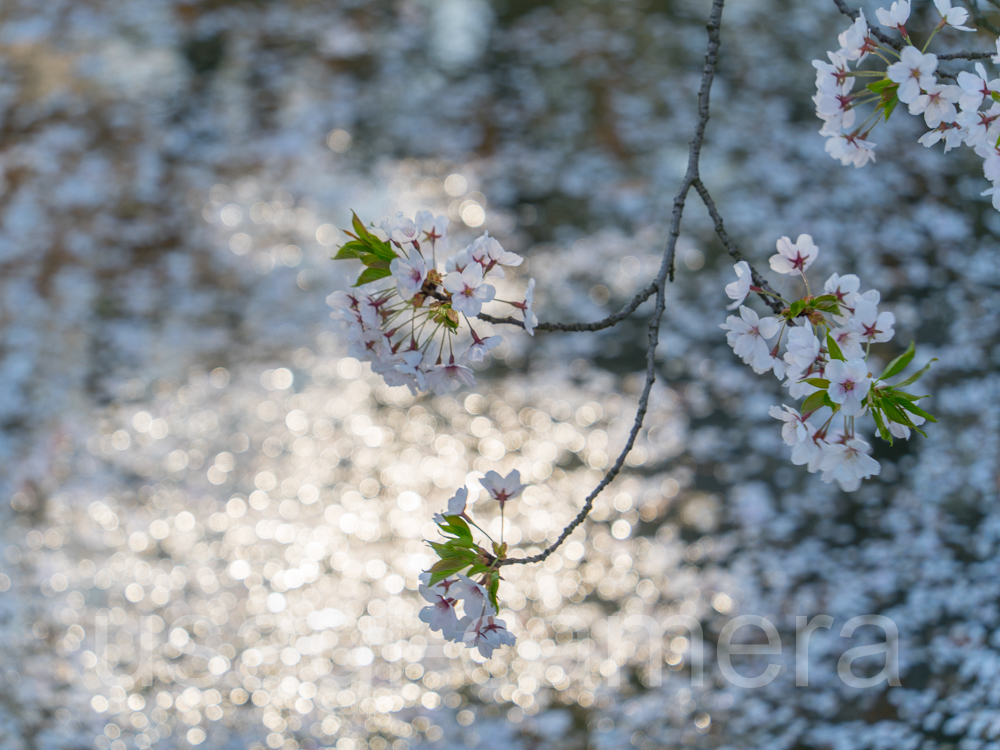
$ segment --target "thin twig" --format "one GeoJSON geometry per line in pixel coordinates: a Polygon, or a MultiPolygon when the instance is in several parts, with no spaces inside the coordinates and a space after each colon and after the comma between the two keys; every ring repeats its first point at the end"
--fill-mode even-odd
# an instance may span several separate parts
{"type": "MultiPolygon", "coordinates": [[[[699,177],[693,182],[693,186],[702,199],[713,221],[715,232],[729,253],[737,262],[745,260],[738,248],[725,230],[722,217],[718,210],[716,205],[710,194],[699,177]]],[[[753,284],[770,294],[757,293],[761,300],[776,313],[780,313],[785,306],[777,299],[777,296],[766,280],[761,276],[753,266],[748,263],[750,267],[753,284]]]]}
{"type": "Polygon", "coordinates": [[[665,290],[667,277],[673,280],[674,259],[681,221],[688,193],[699,177],[699,159],[709,115],[709,99],[716,68],[720,36],[721,18],[724,0],[714,0],[707,27],[708,43],[698,97],[698,119],[690,145],[687,171],[675,198],[667,244],[655,284],[656,295],[655,308],[649,320],[645,383],[638,401],[637,412],[627,442],[613,465],[586,499],[579,513],[564,529],[555,542],[536,555],[520,558],[509,558],[499,562],[497,566],[541,562],[551,555],[587,517],[597,497],[619,474],[643,424],[656,374],[656,351],[659,340],[659,326],[665,307],[665,290]]]}
{"type": "MultiPolygon", "coordinates": [[[[612,327],[629,316],[657,290],[656,282],[654,281],[635,295],[621,310],[601,320],[589,323],[541,323],[535,326],[535,330],[557,332],[590,332],[597,331],[612,327]]],[[[481,312],[477,317],[492,324],[508,324],[524,328],[524,324],[521,320],[511,317],[498,318],[481,312]]]]}

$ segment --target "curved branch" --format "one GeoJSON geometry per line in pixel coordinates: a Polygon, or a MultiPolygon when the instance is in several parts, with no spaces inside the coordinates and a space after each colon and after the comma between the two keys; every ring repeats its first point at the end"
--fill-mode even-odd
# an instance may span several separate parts
{"type": "MultiPolygon", "coordinates": [[[[629,316],[656,291],[658,284],[654,281],[635,295],[621,310],[601,320],[589,323],[539,323],[534,329],[540,331],[565,332],[590,332],[597,331],[612,327],[629,316]]],[[[508,324],[523,328],[525,327],[522,321],[512,317],[499,318],[481,312],[477,318],[493,324],[508,324]]]]}
{"type": "Polygon", "coordinates": [[[698,97],[698,119],[690,145],[687,171],[674,200],[670,231],[658,275],[654,284],[656,293],[655,309],[649,320],[645,383],[638,402],[637,411],[627,442],[613,465],[586,499],[579,513],[564,529],[555,542],[536,555],[520,558],[510,558],[498,561],[497,566],[542,562],[554,552],[585,519],[592,509],[595,499],[619,474],[644,422],[652,387],[655,381],[655,367],[656,351],[659,341],[659,326],[665,307],[665,290],[667,277],[673,280],[675,252],[687,196],[696,182],[700,182],[699,161],[705,130],[709,117],[709,98],[717,64],[722,12],[725,0],[714,0],[707,27],[708,43],[698,97]]]}
{"type": "MultiPolygon", "coordinates": [[[[693,186],[698,193],[706,207],[713,221],[715,232],[729,253],[737,262],[745,260],[738,248],[726,231],[720,214],[713,199],[699,177],[693,182],[693,186]]],[[[784,305],[777,299],[777,295],[767,282],[749,262],[753,284],[771,295],[760,293],[757,294],[773,312],[779,313],[784,309],[784,305]]]]}

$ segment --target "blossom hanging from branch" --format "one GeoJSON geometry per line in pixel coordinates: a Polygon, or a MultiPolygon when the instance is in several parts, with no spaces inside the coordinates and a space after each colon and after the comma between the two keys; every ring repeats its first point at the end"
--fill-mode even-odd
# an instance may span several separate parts
{"type": "MultiPolygon", "coordinates": [[[[366,362],[392,386],[407,385],[414,394],[431,389],[439,395],[476,383],[469,363],[484,361],[485,354],[502,342],[502,336],[479,336],[471,321],[481,314],[485,304],[495,301],[496,288],[487,282],[488,277],[504,278],[503,266],[512,267],[522,264],[522,256],[504,250],[498,241],[486,233],[458,253],[438,263],[448,246],[447,219],[422,210],[411,220],[402,214],[381,223],[381,234],[368,230],[355,214],[350,239],[335,255],[335,260],[359,260],[364,267],[355,285],[356,291],[332,293],[326,301],[341,314],[348,324],[349,354],[366,362]],[[468,330],[471,342],[462,334],[463,328],[468,330]]],[[[524,300],[505,303],[522,312],[525,329],[532,335],[537,319],[532,310],[534,279],[529,282],[524,300]]]]}

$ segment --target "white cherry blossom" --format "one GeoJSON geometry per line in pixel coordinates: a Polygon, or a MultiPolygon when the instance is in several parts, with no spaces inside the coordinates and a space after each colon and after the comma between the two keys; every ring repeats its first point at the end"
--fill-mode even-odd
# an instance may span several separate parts
{"type": "Polygon", "coordinates": [[[886,74],[889,79],[899,85],[897,93],[900,102],[908,104],[914,101],[920,94],[922,90],[927,90],[935,84],[934,73],[938,64],[936,55],[929,53],[922,53],[916,47],[908,46],[902,50],[899,61],[888,66],[886,74]]]}
{"type": "Polygon", "coordinates": [[[837,159],[845,166],[852,165],[856,168],[862,167],[870,161],[875,162],[874,150],[875,144],[858,136],[847,134],[842,134],[828,137],[824,148],[833,158],[837,159]]]}
{"type": "Polygon", "coordinates": [[[865,407],[863,403],[870,389],[872,382],[868,374],[868,366],[862,358],[845,361],[835,360],[828,363],[825,369],[825,378],[829,380],[828,395],[833,402],[840,405],[842,413],[846,416],[860,416],[864,411],[865,407]]]}
{"type": "Polygon", "coordinates": [[[876,16],[880,24],[888,28],[896,29],[906,36],[905,25],[909,17],[911,9],[909,0],[898,0],[893,2],[889,10],[882,8],[876,9],[876,16]]]}
{"type": "Polygon", "coordinates": [[[411,248],[419,248],[419,241],[421,237],[422,229],[419,219],[415,221],[406,217],[402,212],[398,212],[394,218],[383,221],[380,226],[392,242],[405,251],[411,248]]]}
{"type": "Polygon", "coordinates": [[[848,29],[840,34],[838,38],[841,48],[838,53],[848,60],[856,61],[860,63],[865,60],[869,53],[877,47],[877,42],[871,37],[864,11],[860,9],[858,17],[848,29]]]}
{"type": "Polygon", "coordinates": [[[786,405],[779,406],[771,406],[768,412],[770,416],[783,422],[782,431],[782,436],[785,443],[792,447],[809,438],[809,425],[798,411],[786,405]]]}
{"type": "Polygon", "coordinates": [[[769,260],[770,267],[775,271],[782,274],[799,273],[803,275],[818,255],[818,249],[810,235],[806,234],[800,234],[794,245],[788,237],[781,237],[777,242],[777,254],[771,256],[769,260]]]}
{"type": "Polygon", "coordinates": [[[976,75],[966,71],[959,72],[957,80],[962,92],[958,101],[961,111],[976,112],[986,100],[992,101],[992,92],[1000,92],[1000,79],[988,79],[985,68],[981,62],[975,62],[976,75]]]}
{"type": "Polygon", "coordinates": [[[759,374],[772,369],[774,361],[766,341],[778,333],[781,324],[773,317],[759,318],[756,312],[744,305],[740,307],[741,319],[731,315],[720,327],[727,331],[727,341],[741,359],[759,374]]]}
{"type": "Polygon", "coordinates": [[[784,360],[787,364],[800,369],[805,369],[811,366],[820,355],[821,342],[809,326],[791,328],[788,334],[787,350],[784,355],[784,360]]]}
{"type": "Polygon", "coordinates": [[[736,281],[726,285],[725,292],[729,298],[734,300],[733,304],[728,305],[726,309],[731,310],[735,309],[743,303],[749,293],[752,282],[752,276],[749,264],[745,261],[741,261],[734,265],[734,269],[738,277],[736,281]]]}
{"type": "Polygon", "coordinates": [[[844,491],[855,491],[860,486],[861,480],[880,473],[880,464],[869,455],[871,448],[867,442],[856,437],[846,439],[841,442],[829,443],[823,447],[819,468],[823,472],[821,479],[828,484],[836,480],[844,491]]]}
{"type": "Polygon", "coordinates": [[[466,487],[462,487],[457,490],[455,495],[449,499],[446,513],[442,514],[436,514],[432,517],[435,523],[445,523],[444,515],[455,516],[460,516],[464,515],[467,507],[468,490],[466,487]]]}
{"type": "Polygon", "coordinates": [[[470,387],[475,385],[475,378],[472,370],[453,361],[446,365],[436,365],[426,373],[427,385],[438,395],[443,395],[464,385],[470,387]]]}
{"type": "Polygon", "coordinates": [[[465,575],[457,574],[458,581],[452,594],[463,602],[466,614],[472,617],[479,617],[485,615],[495,615],[496,611],[490,602],[488,591],[484,586],[465,575]]]}
{"type": "Polygon", "coordinates": [[[495,471],[490,470],[480,482],[484,489],[490,494],[491,498],[497,501],[502,508],[507,501],[517,496],[522,492],[526,485],[521,484],[519,471],[514,469],[505,478],[495,471]]]}
{"type": "Polygon", "coordinates": [[[466,628],[463,639],[467,646],[477,648],[484,658],[490,658],[496,648],[503,646],[513,646],[516,641],[515,637],[509,632],[504,621],[497,618],[493,615],[486,615],[463,622],[466,628]]]}
{"type": "Polygon", "coordinates": [[[828,52],[830,63],[820,60],[813,60],[812,64],[817,71],[816,76],[816,86],[819,93],[839,94],[844,95],[849,94],[855,83],[855,77],[850,75],[850,71],[847,59],[842,55],[836,52],[828,52]]]}
{"type": "Polygon", "coordinates": [[[460,628],[455,606],[457,599],[451,589],[457,587],[457,580],[453,578],[446,578],[432,586],[427,584],[430,575],[425,574],[421,576],[422,581],[419,586],[419,593],[432,605],[422,609],[419,614],[419,619],[427,624],[432,631],[439,630],[446,639],[455,639],[460,638],[464,631],[460,628]]]}
{"type": "Polygon", "coordinates": [[[397,257],[390,262],[390,271],[396,283],[397,292],[402,300],[410,300],[422,287],[427,276],[427,268],[423,258],[419,253],[415,253],[408,259],[397,257]]]}
{"type": "Polygon", "coordinates": [[[466,362],[482,362],[485,358],[485,354],[503,342],[503,337],[498,335],[488,337],[480,340],[473,330],[474,341],[462,357],[466,362]]]}
{"type": "Polygon", "coordinates": [[[463,313],[469,317],[476,317],[482,310],[483,304],[492,301],[495,295],[495,287],[483,282],[483,267],[477,263],[471,263],[460,273],[456,271],[448,274],[444,279],[444,288],[452,294],[451,307],[457,312],[463,313]]]}
{"type": "Polygon", "coordinates": [[[877,305],[867,300],[861,299],[856,304],[853,318],[848,325],[858,333],[862,341],[869,344],[887,342],[893,338],[895,318],[892,312],[885,312],[879,313],[877,305]]]}
{"type": "Polygon", "coordinates": [[[957,115],[955,104],[959,100],[960,92],[957,86],[941,84],[933,84],[908,105],[908,110],[911,115],[923,114],[926,125],[931,128],[936,128],[943,122],[953,122],[957,115]]]}
{"type": "Polygon", "coordinates": [[[966,9],[959,7],[952,7],[951,0],[934,0],[934,5],[942,17],[942,22],[947,25],[957,30],[970,32],[974,32],[975,29],[962,25],[967,21],[969,14],[966,9]]]}

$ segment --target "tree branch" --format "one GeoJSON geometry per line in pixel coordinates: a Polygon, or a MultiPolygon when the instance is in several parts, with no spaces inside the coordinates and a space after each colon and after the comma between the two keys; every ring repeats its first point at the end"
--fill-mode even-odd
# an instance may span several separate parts
{"type": "MultiPolygon", "coordinates": [[[[656,291],[656,282],[654,281],[635,295],[621,310],[601,320],[589,323],[541,323],[535,326],[535,330],[557,332],[590,332],[597,331],[612,327],[629,316],[656,291]]],[[[484,313],[481,313],[476,317],[492,324],[510,324],[524,329],[524,324],[521,320],[511,317],[498,318],[484,313]]]]}
{"type": "Polygon", "coordinates": [[[555,542],[536,555],[520,558],[509,558],[498,562],[496,566],[541,562],[551,555],[587,517],[597,496],[616,478],[633,446],[646,416],[651,389],[655,381],[656,350],[659,342],[659,326],[665,307],[665,287],[667,278],[673,279],[675,252],[687,195],[696,182],[700,182],[699,161],[705,130],[709,117],[709,99],[716,68],[720,43],[721,18],[724,0],[714,0],[707,26],[708,42],[698,98],[698,119],[689,148],[689,155],[687,171],[675,197],[668,239],[657,278],[654,284],[656,295],[655,308],[649,319],[645,383],[638,401],[637,412],[625,446],[614,463],[591,493],[586,498],[583,506],[576,516],[564,529],[555,542]]]}
{"type": "MultiPolygon", "coordinates": [[[[714,223],[715,232],[729,253],[737,262],[745,260],[738,248],[725,230],[722,218],[713,199],[699,177],[693,182],[693,186],[698,193],[706,207],[714,223]]],[[[779,313],[784,309],[784,305],[777,299],[777,295],[764,278],[756,270],[749,262],[753,284],[771,294],[758,293],[758,295],[773,312],[779,313]]]]}

